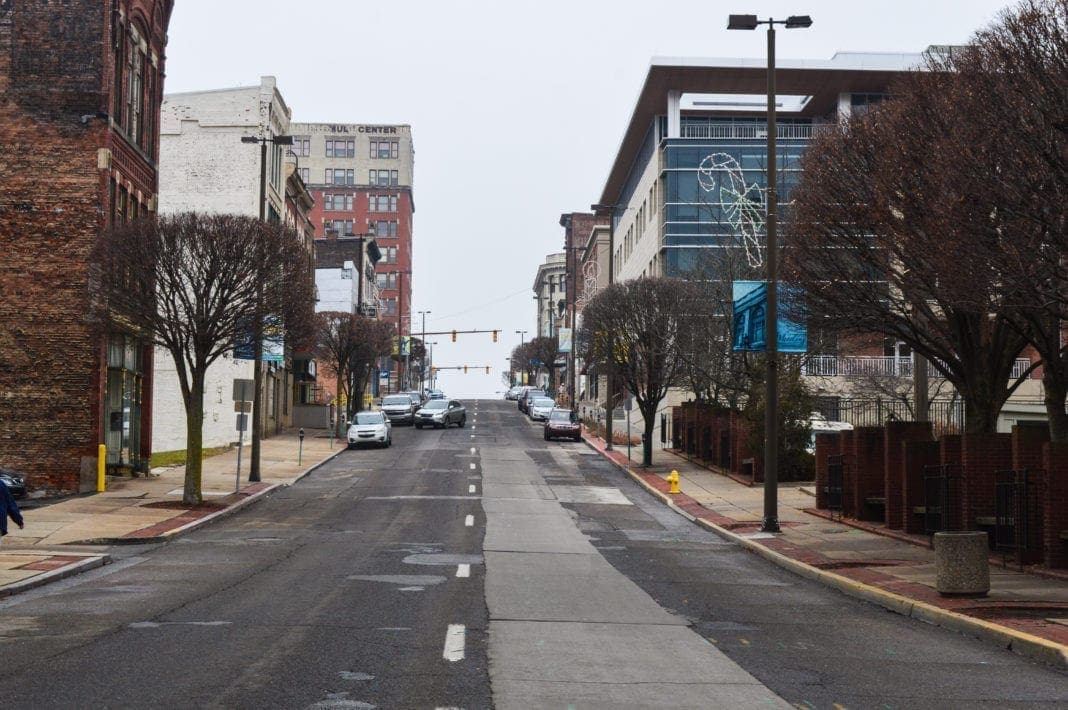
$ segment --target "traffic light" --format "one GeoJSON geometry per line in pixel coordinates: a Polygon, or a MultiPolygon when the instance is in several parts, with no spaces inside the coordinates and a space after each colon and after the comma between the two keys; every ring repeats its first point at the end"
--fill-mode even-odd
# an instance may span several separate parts
{"type": "Polygon", "coordinates": [[[457,332],[456,330],[452,330],[452,335],[451,333],[452,338],[452,342],[456,342],[457,340],[457,332]]]}
{"type": "MultiPolygon", "coordinates": [[[[491,367],[487,366],[485,368],[485,373],[488,374],[489,374],[490,370],[490,368],[491,367]]],[[[496,334],[496,331],[495,332],[496,334]]]]}
{"type": "Polygon", "coordinates": [[[468,366],[465,365],[463,369],[464,369],[464,373],[467,374],[468,372],[468,366]]]}
{"type": "Polygon", "coordinates": [[[498,331],[493,329],[492,334],[492,341],[494,342],[498,342],[498,331]]]}

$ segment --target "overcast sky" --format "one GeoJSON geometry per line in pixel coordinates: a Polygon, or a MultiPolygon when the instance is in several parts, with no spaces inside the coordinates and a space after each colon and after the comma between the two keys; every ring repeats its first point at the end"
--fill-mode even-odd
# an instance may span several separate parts
{"type": "Polygon", "coordinates": [[[417,335],[423,323],[417,311],[428,310],[426,330],[501,329],[502,337],[495,345],[488,334],[436,338],[435,362],[440,365],[471,365],[470,373],[443,372],[438,383],[452,397],[494,396],[503,389],[500,377],[521,330],[536,331],[532,285],[539,263],[563,245],[561,213],[586,210],[598,199],[652,57],[720,57],[765,58],[765,33],[726,31],[728,13],[756,13],[762,18],[810,14],[812,28],[777,32],[778,58],[827,60],[837,51],[920,52],[931,44],[961,44],[1010,4],[1000,0],[900,0],[875,2],[815,0],[784,2],[693,0],[542,0],[534,4],[499,0],[431,0],[376,2],[361,0],[176,0],[167,47],[165,93],[258,84],[261,75],[274,75],[296,121],[411,125],[416,153],[412,330],[417,335]]]}

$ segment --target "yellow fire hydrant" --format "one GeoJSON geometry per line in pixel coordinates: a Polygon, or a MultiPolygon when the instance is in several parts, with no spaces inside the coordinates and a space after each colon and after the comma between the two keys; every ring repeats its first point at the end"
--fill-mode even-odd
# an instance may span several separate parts
{"type": "Polygon", "coordinates": [[[679,486],[679,475],[677,470],[672,470],[667,479],[669,483],[669,494],[678,494],[681,492],[679,486]]]}

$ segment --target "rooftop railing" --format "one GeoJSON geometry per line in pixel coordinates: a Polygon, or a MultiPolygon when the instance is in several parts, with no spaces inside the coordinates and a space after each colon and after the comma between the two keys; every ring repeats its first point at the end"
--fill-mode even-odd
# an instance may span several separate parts
{"type": "MultiPolygon", "coordinates": [[[[802,372],[807,376],[841,377],[913,377],[913,359],[890,356],[814,356],[806,359],[802,372]]],[[[1031,362],[1026,358],[1016,358],[1010,377],[1014,379],[1021,377],[1031,366],[1031,362]]],[[[928,362],[928,377],[939,378],[943,375],[932,364],[928,362]]]]}

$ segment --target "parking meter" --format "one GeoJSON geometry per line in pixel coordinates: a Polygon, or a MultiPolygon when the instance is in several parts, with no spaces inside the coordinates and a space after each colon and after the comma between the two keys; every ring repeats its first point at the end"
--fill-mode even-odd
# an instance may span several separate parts
{"type": "Polygon", "coordinates": [[[305,432],[303,427],[300,427],[298,434],[299,443],[298,450],[298,466],[302,465],[302,451],[303,441],[305,437],[305,432]]]}

